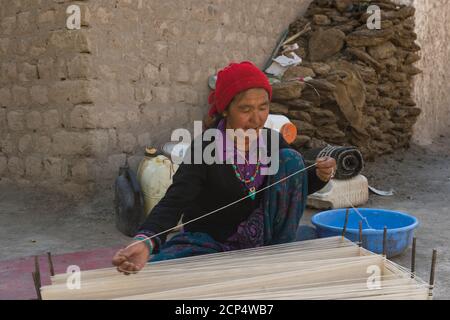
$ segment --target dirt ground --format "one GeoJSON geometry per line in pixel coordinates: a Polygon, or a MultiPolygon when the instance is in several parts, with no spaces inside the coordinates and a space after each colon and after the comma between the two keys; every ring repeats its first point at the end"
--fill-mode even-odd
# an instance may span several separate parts
{"type": "MultiPolygon", "coordinates": [[[[113,193],[112,189],[107,189],[87,199],[81,200],[74,200],[59,194],[53,194],[32,188],[19,188],[0,181],[0,261],[50,252],[56,254],[100,248],[116,247],[127,243],[129,239],[116,230],[114,224],[113,193]]],[[[381,197],[372,194],[366,206],[405,211],[415,215],[420,221],[420,226],[417,232],[417,275],[428,281],[430,269],[432,249],[438,249],[438,260],[436,278],[435,299],[450,299],[450,205],[448,199],[450,195],[450,135],[439,139],[432,145],[425,147],[412,145],[410,149],[398,151],[396,154],[384,156],[371,163],[367,163],[363,173],[369,180],[370,185],[379,189],[386,190],[395,189],[395,195],[391,197],[381,197]]],[[[393,260],[406,267],[410,267],[410,250],[393,260]]],[[[307,210],[301,223],[309,223],[311,216],[317,211],[307,210]]]]}

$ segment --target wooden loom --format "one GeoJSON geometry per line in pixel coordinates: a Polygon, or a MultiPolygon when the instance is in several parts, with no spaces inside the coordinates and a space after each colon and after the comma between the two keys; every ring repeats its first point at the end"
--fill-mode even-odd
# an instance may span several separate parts
{"type": "Polygon", "coordinates": [[[205,255],[151,263],[135,275],[125,276],[113,268],[85,271],[81,272],[81,289],[69,290],[66,284],[67,274],[53,275],[51,285],[41,288],[40,292],[43,299],[178,299],[182,300],[201,299],[409,299],[431,299],[433,283],[428,284],[418,278],[410,271],[390,261],[384,256],[375,254],[342,237],[334,237],[244,250],[205,255]],[[372,272],[379,271],[379,277],[372,272]]]}

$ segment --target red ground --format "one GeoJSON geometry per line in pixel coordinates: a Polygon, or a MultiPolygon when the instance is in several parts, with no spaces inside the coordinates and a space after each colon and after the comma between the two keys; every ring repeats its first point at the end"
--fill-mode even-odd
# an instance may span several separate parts
{"type": "MultiPolygon", "coordinates": [[[[22,300],[35,299],[37,298],[32,277],[32,273],[35,267],[34,262],[34,257],[27,257],[13,260],[0,262],[0,300],[14,300],[18,299],[22,300]]],[[[67,267],[71,265],[75,265],[79,266],[81,270],[99,269],[100,268],[111,267],[111,259],[118,248],[109,248],[64,254],[52,256],[53,263],[56,274],[66,273],[67,267]]],[[[40,255],[39,260],[42,286],[50,285],[50,270],[48,262],[47,255],[40,255]]]]}

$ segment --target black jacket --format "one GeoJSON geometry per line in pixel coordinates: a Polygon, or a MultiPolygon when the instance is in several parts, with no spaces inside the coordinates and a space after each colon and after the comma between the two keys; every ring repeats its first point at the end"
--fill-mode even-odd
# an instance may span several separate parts
{"type": "MultiPolygon", "coordinates": [[[[156,234],[176,226],[182,215],[184,223],[247,196],[248,192],[236,177],[231,164],[181,164],[173,177],[173,182],[162,199],[152,210],[140,229],[139,233],[156,234]]],[[[236,232],[238,225],[248,217],[258,206],[265,192],[256,193],[255,201],[248,198],[216,213],[184,226],[184,230],[190,232],[205,232],[219,242],[223,242],[236,232]]],[[[308,194],[311,194],[323,188],[327,184],[317,177],[315,167],[308,170],[308,194]]],[[[277,133],[280,148],[293,148],[277,133]]],[[[267,147],[270,155],[270,132],[267,141],[267,147]]],[[[167,234],[163,234],[158,238],[164,243],[167,234]]],[[[203,149],[211,142],[202,142],[203,149]]],[[[263,186],[267,184],[265,180],[263,186]]]]}

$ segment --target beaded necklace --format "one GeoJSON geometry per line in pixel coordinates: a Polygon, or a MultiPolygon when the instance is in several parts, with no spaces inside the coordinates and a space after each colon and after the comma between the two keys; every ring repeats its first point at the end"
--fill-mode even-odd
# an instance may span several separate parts
{"type": "MultiPolygon", "coordinates": [[[[255,171],[252,176],[248,179],[245,178],[243,173],[241,172],[240,171],[238,166],[234,164],[232,166],[234,170],[236,176],[243,184],[248,190],[248,194],[249,194],[251,199],[254,200],[255,196],[256,188],[253,186],[250,187],[249,184],[253,183],[255,179],[259,172],[261,163],[260,162],[259,157],[256,166],[255,171]]],[[[244,157],[245,161],[246,161],[247,165],[249,164],[246,158],[247,157],[244,157]]]]}

